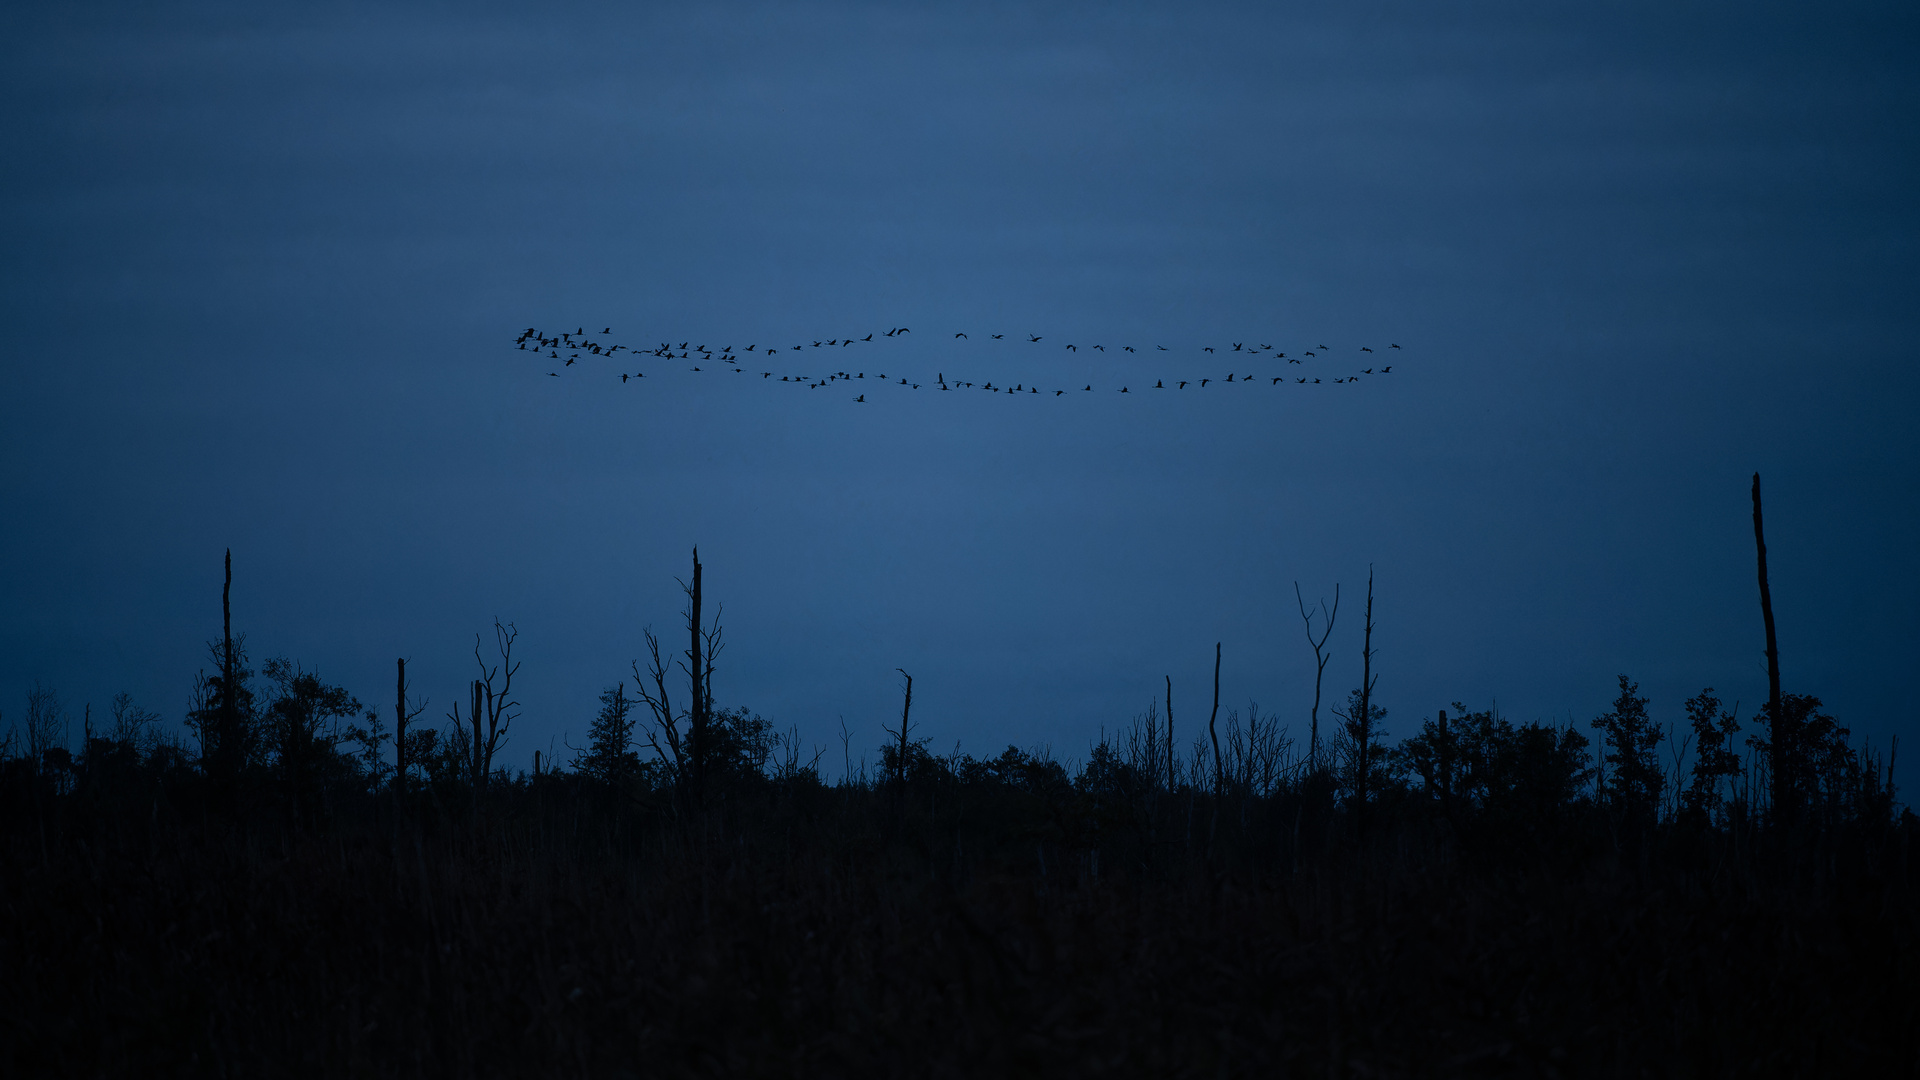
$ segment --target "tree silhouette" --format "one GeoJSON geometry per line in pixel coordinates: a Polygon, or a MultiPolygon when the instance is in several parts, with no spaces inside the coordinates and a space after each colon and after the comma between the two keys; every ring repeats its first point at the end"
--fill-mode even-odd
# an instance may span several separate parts
{"type": "Polygon", "coordinates": [[[1723,710],[1721,701],[1710,686],[1685,703],[1695,749],[1695,757],[1682,798],[1684,812],[1709,823],[1721,807],[1721,784],[1740,774],[1741,764],[1738,754],[1732,750],[1732,737],[1740,730],[1736,713],[1723,710]]]}
{"type": "Polygon", "coordinates": [[[601,706],[590,725],[588,747],[573,760],[575,769],[595,781],[606,784],[617,784],[636,775],[640,768],[639,755],[632,747],[636,721],[631,709],[639,702],[624,695],[624,685],[617,684],[606,689],[599,697],[601,706]]]}
{"type": "Polygon", "coordinates": [[[311,814],[319,787],[334,769],[338,744],[349,740],[366,741],[364,730],[342,729],[341,721],[359,714],[363,706],[345,689],[324,683],[318,675],[285,658],[274,658],[264,664],[263,673],[275,686],[264,712],[269,751],[275,759],[283,796],[294,819],[311,814]]]}
{"type": "Polygon", "coordinates": [[[1619,692],[1611,711],[1595,719],[1591,725],[1602,732],[1603,760],[1608,769],[1603,775],[1601,794],[1608,805],[1636,828],[1652,824],[1656,816],[1665,781],[1656,753],[1662,732],[1651,720],[1646,710],[1648,699],[1638,695],[1638,686],[1622,673],[1618,676],[1619,692]]]}

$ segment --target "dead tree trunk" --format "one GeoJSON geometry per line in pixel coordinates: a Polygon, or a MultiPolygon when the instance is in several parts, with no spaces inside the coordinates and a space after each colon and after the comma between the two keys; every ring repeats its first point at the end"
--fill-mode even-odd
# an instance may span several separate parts
{"type": "Polygon", "coordinates": [[[1171,693],[1171,679],[1169,674],[1166,678],[1166,706],[1167,720],[1166,741],[1168,764],[1168,790],[1171,794],[1177,788],[1177,780],[1173,723],[1173,709],[1171,693]]]}
{"type": "Polygon", "coordinates": [[[911,699],[912,677],[902,669],[897,669],[906,680],[904,694],[902,720],[898,734],[898,746],[897,769],[900,786],[904,792],[907,777],[909,746],[909,726],[911,699]]]}
{"type": "Polygon", "coordinates": [[[689,718],[690,724],[689,737],[693,778],[693,799],[700,802],[705,787],[708,751],[708,703],[705,699],[702,663],[705,651],[702,647],[702,570],[696,546],[693,550],[693,566],[691,583],[688,589],[689,602],[688,625],[690,640],[688,656],[691,701],[689,718]]]}
{"type": "Polygon", "coordinates": [[[407,755],[407,733],[410,722],[425,711],[425,703],[409,705],[408,688],[405,672],[405,658],[398,658],[397,663],[396,714],[396,766],[393,789],[396,812],[396,819],[404,815],[407,792],[407,771],[414,763],[409,761],[407,755]]]}
{"type": "Polygon", "coordinates": [[[231,796],[240,766],[239,714],[236,683],[237,669],[236,654],[231,631],[230,597],[231,581],[231,548],[225,550],[222,598],[223,632],[221,660],[222,666],[222,685],[215,756],[216,788],[221,799],[231,796]]]}
{"type": "Polygon", "coordinates": [[[484,735],[482,727],[485,685],[481,680],[473,680],[470,689],[470,720],[472,731],[470,773],[474,796],[477,802],[485,780],[484,765],[484,735]]]}
{"type": "Polygon", "coordinates": [[[1363,677],[1360,692],[1355,787],[1356,801],[1363,814],[1367,803],[1374,735],[1370,701],[1374,680],[1370,670],[1372,621],[1371,612],[1373,597],[1373,572],[1370,565],[1363,631],[1363,677]]]}
{"type": "Polygon", "coordinates": [[[1217,714],[1219,702],[1219,681],[1221,662],[1221,643],[1216,642],[1216,662],[1213,682],[1214,688],[1212,712],[1209,721],[1209,730],[1215,761],[1214,781],[1213,786],[1217,797],[1223,778],[1223,762],[1216,727],[1217,714]]]}
{"type": "Polygon", "coordinates": [[[1328,609],[1323,597],[1319,605],[1323,618],[1323,631],[1317,640],[1311,632],[1311,614],[1304,606],[1304,601],[1297,582],[1295,582],[1297,603],[1302,615],[1308,641],[1313,649],[1316,661],[1315,693],[1310,718],[1309,772],[1319,772],[1317,715],[1322,699],[1324,669],[1331,657],[1324,649],[1337,616],[1340,586],[1336,582],[1335,599],[1332,608],[1328,609]]]}
{"type": "Polygon", "coordinates": [[[396,768],[393,786],[393,792],[396,820],[405,813],[405,784],[407,764],[406,755],[406,735],[409,718],[406,699],[405,658],[397,658],[396,730],[395,734],[396,768]]]}
{"type": "Polygon", "coordinates": [[[1764,538],[1760,474],[1755,472],[1752,482],[1753,523],[1757,555],[1757,572],[1768,668],[1768,710],[1771,723],[1769,758],[1773,810],[1776,818],[1791,816],[1795,791],[1792,769],[1797,748],[1790,745],[1795,733],[1782,713],[1779,666],[1774,616],[1772,610],[1766,548],[1764,538]]]}

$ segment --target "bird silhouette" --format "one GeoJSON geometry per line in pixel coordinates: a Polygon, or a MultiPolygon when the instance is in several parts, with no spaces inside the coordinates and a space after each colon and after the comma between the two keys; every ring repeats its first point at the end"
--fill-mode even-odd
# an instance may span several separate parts
{"type": "Polygon", "coordinates": [[[1189,383],[1186,381],[1180,381],[1177,385],[1177,389],[1183,389],[1189,383]]]}
{"type": "MultiPolygon", "coordinates": [[[[576,366],[583,354],[610,359],[621,350],[670,358],[689,359],[697,354],[701,363],[687,369],[699,373],[716,358],[737,374],[747,374],[731,345],[714,350],[705,345],[661,343],[657,349],[630,347],[621,342],[601,342],[588,339],[584,327],[552,336],[543,335],[537,327],[529,327],[518,333],[514,340],[517,351],[529,351],[526,342],[533,341],[533,351],[547,350],[549,359],[562,360],[562,368],[546,374],[558,378],[565,367],[576,366]],[[557,348],[562,344],[575,351],[563,359],[557,348]]],[[[1028,387],[1018,381],[1012,388],[992,383],[946,382],[943,372],[937,377],[940,389],[983,388],[990,392],[1039,394],[1038,387],[1028,387]]],[[[780,375],[781,382],[806,383],[813,389],[823,388],[836,381],[865,380],[867,374],[840,371],[818,378],[802,375],[780,375]]],[[[1292,365],[1304,362],[1268,343],[1229,342],[1228,351],[1259,354],[1270,353],[1292,365]]],[[[1392,366],[1380,366],[1344,376],[1310,380],[1313,384],[1351,385],[1364,376],[1392,373],[1392,366]]],[[[1244,384],[1254,382],[1256,375],[1230,372],[1224,378],[1206,377],[1196,380],[1178,380],[1174,385],[1182,390],[1192,382],[1203,388],[1215,381],[1244,384]]],[[[850,336],[792,346],[792,350],[851,345],[856,339],[850,336]]],[[[614,372],[624,384],[643,377],[643,373],[614,372]]],[[[883,336],[896,337],[912,332],[902,325],[885,331],[883,336]]],[[[1311,358],[1330,348],[1322,343],[1298,356],[1311,358]]],[[[922,385],[900,377],[898,383],[918,390],[922,385]]],[[[1286,381],[1285,376],[1269,377],[1269,384],[1277,387],[1286,381]]],[[[1030,344],[1044,341],[1043,334],[1028,334],[1030,344]]],[[[1212,356],[1220,350],[1214,346],[1201,346],[1202,351],[1212,356]]],[[[970,333],[954,332],[954,340],[970,340],[970,333]]],[[[1165,379],[1156,379],[1153,389],[1168,389],[1165,379]]],[[[1102,343],[1088,348],[1104,353],[1112,350],[1102,343]]],[[[1138,351],[1135,346],[1113,346],[1129,354],[1138,351]]],[[[1064,343],[1066,351],[1078,353],[1077,343],[1064,343]]],[[[760,351],[756,342],[740,351],[750,353],[760,351]]],[[[871,343],[877,332],[871,332],[859,340],[871,343]]],[[[1358,346],[1360,353],[1376,352],[1372,346],[1358,346]]],[[[1404,348],[1398,343],[1390,343],[1382,348],[1397,350],[1404,348]]],[[[1131,384],[1114,389],[1122,393],[1131,393],[1131,384]]],[[[780,350],[770,346],[766,351],[770,359],[780,350]]],[[[762,379],[772,379],[776,372],[762,371],[762,379]]],[[[1171,351],[1167,345],[1154,345],[1154,351],[1171,351]]],[[[989,334],[993,340],[1004,340],[1007,334],[989,334]]],[[[1296,384],[1308,384],[1308,376],[1296,378],[1296,384]]],[[[598,333],[611,337],[610,325],[598,333]]],[[[1064,389],[1055,389],[1055,396],[1064,396],[1064,389]]],[[[889,377],[883,373],[875,376],[885,382],[889,377]]],[[[864,403],[864,393],[854,400],[864,403]]],[[[1081,389],[1092,392],[1090,383],[1081,389]]]]}

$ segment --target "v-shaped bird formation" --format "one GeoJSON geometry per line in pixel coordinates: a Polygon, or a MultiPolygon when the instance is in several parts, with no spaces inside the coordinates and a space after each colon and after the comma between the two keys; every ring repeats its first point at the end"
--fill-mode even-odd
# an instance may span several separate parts
{"type": "MultiPolygon", "coordinates": [[[[1135,368],[1135,362],[1122,362],[1127,354],[1150,355],[1162,364],[1188,367],[1185,371],[1148,378],[1119,370],[1097,384],[1042,386],[1038,380],[996,384],[972,379],[898,375],[900,365],[917,359],[894,348],[914,332],[905,326],[822,339],[807,337],[792,345],[753,342],[738,351],[731,345],[715,348],[689,341],[636,347],[614,341],[611,326],[595,334],[584,330],[546,332],[529,326],[514,339],[516,347],[549,362],[548,377],[592,370],[626,384],[647,378],[647,371],[627,370],[629,359],[656,370],[669,362],[692,372],[737,375],[814,390],[833,387],[840,381],[861,383],[851,401],[864,404],[884,386],[899,390],[972,391],[1062,397],[1071,393],[1203,390],[1215,386],[1283,388],[1357,384],[1364,378],[1391,375],[1404,352],[1398,343],[1386,343],[1378,353],[1369,345],[1337,351],[1323,344],[1283,350],[1271,343],[1240,342],[1176,347],[1050,341],[1046,335],[994,333],[981,337],[978,347],[1027,351],[1038,362],[1051,355],[1104,353],[1116,368],[1135,368]],[[895,368],[895,376],[878,370],[882,365],[895,368]]],[[[976,340],[964,331],[955,331],[949,341],[972,343],[976,340]]]]}

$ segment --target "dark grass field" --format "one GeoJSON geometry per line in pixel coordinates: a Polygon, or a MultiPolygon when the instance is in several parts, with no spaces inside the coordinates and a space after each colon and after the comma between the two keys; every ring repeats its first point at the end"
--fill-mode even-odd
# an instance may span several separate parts
{"type": "Polygon", "coordinates": [[[0,851],[2,1072],[10,1076],[1292,1076],[1864,1076],[1920,1073],[1919,939],[1902,829],[1863,847],[1736,852],[1721,838],[1644,844],[1635,855],[1607,848],[1529,866],[1465,859],[1426,832],[1382,828],[1289,864],[1191,852],[1141,858],[1049,840],[1000,842],[923,818],[889,824],[890,801],[865,791],[827,818],[771,808],[757,817],[662,820],[626,833],[595,832],[577,806],[546,825],[446,819],[320,829],[163,816],[113,827],[15,813],[0,851]]]}

